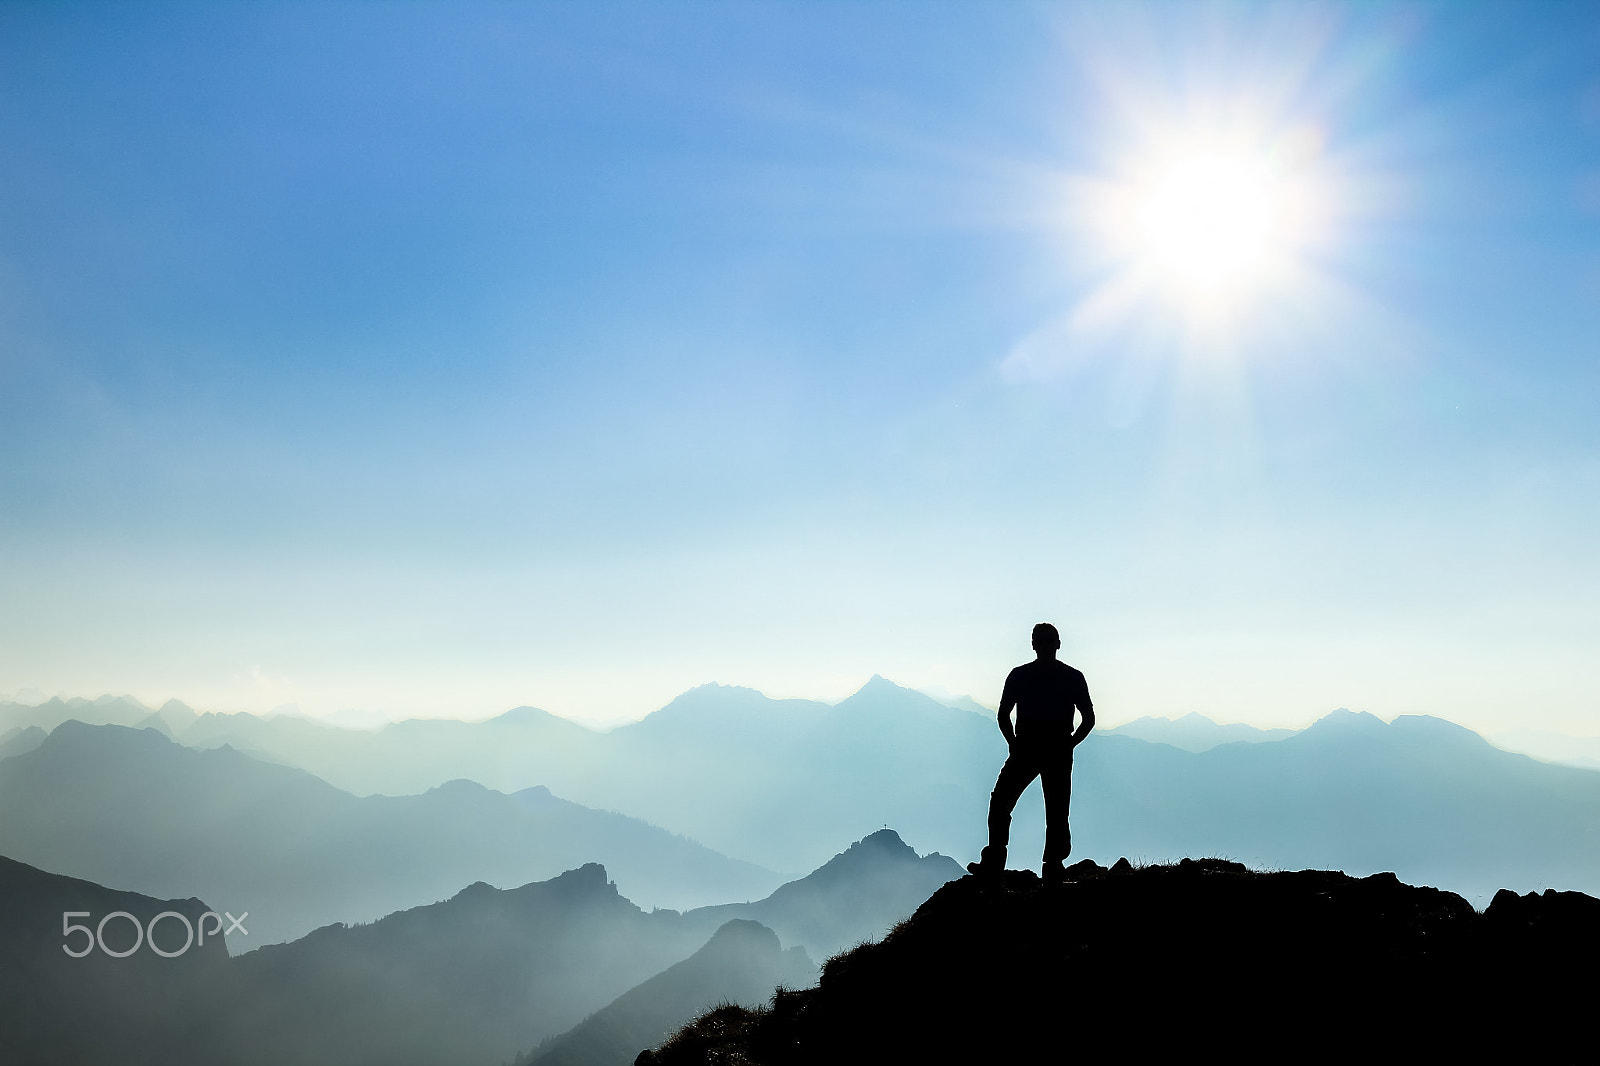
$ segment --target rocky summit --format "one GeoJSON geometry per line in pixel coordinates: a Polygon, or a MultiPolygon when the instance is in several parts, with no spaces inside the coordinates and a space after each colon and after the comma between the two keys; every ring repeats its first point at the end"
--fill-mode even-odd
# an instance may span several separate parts
{"type": "Polygon", "coordinates": [[[1482,914],[1452,892],[1404,884],[1390,873],[1358,878],[1328,871],[1262,872],[1215,858],[1136,868],[1124,859],[1108,870],[1086,860],[1070,868],[1067,882],[1047,885],[1029,871],[951,881],[884,939],[831,958],[816,988],[778,993],[764,1010],[725,1006],[700,1017],[659,1048],[639,1055],[639,1066],[757,1064],[1066,1062],[1090,1054],[1121,1063],[1221,1057],[1235,1062],[1434,1061],[1593,1061],[1587,1020],[1600,988],[1593,962],[1600,944],[1600,900],[1575,892],[1500,893],[1482,914]]]}

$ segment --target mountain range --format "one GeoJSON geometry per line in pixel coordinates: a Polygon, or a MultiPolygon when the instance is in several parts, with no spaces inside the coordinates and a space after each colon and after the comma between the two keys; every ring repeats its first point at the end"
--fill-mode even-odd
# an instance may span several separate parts
{"type": "MultiPolygon", "coordinates": [[[[110,1057],[148,1061],[230,1064],[383,1062],[397,1064],[449,1062],[495,1066],[528,1051],[538,1061],[623,1066],[706,1006],[727,1000],[759,1004],[779,985],[799,988],[815,981],[816,967],[802,943],[783,947],[775,932],[737,912],[760,913],[782,926],[811,929],[814,942],[827,945],[864,931],[886,931],[959,870],[947,857],[917,855],[885,829],[852,846],[821,869],[752,904],[689,911],[643,910],[622,896],[601,865],[587,864],[548,880],[504,890],[476,882],[443,901],[406,909],[367,924],[326,926],[290,943],[267,945],[229,959],[223,938],[212,937],[202,953],[168,959],[144,950],[122,960],[96,954],[82,961],[63,956],[62,910],[87,912],[90,926],[115,909],[130,912],[144,925],[161,910],[179,911],[195,923],[208,907],[197,899],[161,902],[0,858],[0,896],[13,905],[0,916],[6,998],[0,1005],[0,1049],[25,1062],[98,1062],[110,1057]],[[108,1020],[104,1032],[73,1035],[80,1018],[108,1020]]],[[[134,933],[114,923],[105,932],[111,950],[126,950],[134,933]]],[[[157,927],[170,951],[177,929],[170,917],[157,927]]]]}
{"type": "Polygon", "coordinates": [[[503,890],[478,882],[442,902],[398,912],[368,925],[326,927],[294,942],[261,948],[235,959],[230,989],[238,1002],[218,1043],[225,1062],[309,1066],[372,1062],[409,1066],[448,1062],[496,1066],[548,1036],[570,1029],[599,1007],[696,952],[714,930],[675,911],[644,911],[620,895],[599,864],[589,864],[552,879],[503,890]]]}
{"type": "Polygon", "coordinates": [[[289,944],[267,946],[238,958],[234,987],[250,1009],[232,1012],[227,1058],[239,1063],[499,1063],[545,1040],[531,1058],[627,1065],[641,1048],[658,1042],[701,1007],[726,999],[762,1003],[779,983],[798,988],[815,980],[813,957],[885,932],[962,870],[944,855],[919,856],[891,830],[879,830],[808,875],[755,902],[676,911],[642,910],[623,897],[599,864],[589,864],[548,881],[502,890],[476,883],[443,902],[395,913],[369,925],[327,927],[289,944]],[[621,1045],[642,1038],[618,1061],[621,1045]]]}
{"type": "MultiPolygon", "coordinates": [[[[796,877],[828,860],[842,840],[859,839],[879,826],[893,825],[917,844],[966,860],[982,846],[988,794],[1006,751],[993,720],[877,678],[834,706],[802,700],[772,700],[750,689],[703,685],[639,722],[600,735],[528,707],[482,723],[410,722],[368,732],[340,730],[299,719],[185,715],[187,708],[163,708],[181,742],[206,745],[227,734],[262,758],[299,765],[352,792],[426,789],[462,775],[509,794],[540,784],[571,803],[629,814],[776,873],[766,884],[720,898],[757,897],[778,880],[796,877]]],[[[1240,730],[1190,718],[1129,724],[1158,743],[1118,729],[1097,730],[1077,752],[1073,819],[1076,854],[1105,858],[1126,853],[1152,862],[1192,854],[1220,854],[1269,868],[1327,867],[1362,873],[1392,870],[1409,880],[1440,885],[1483,905],[1498,888],[1600,890],[1600,854],[1589,831],[1600,816],[1600,774],[1541,762],[1495,748],[1470,731],[1436,718],[1404,715],[1389,724],[1362,712],[1336,711],[1286,738],[1250,733],[1245,744],[1226,739],[1240,730]]],[[[1024,796],[1014,824],[1013,864],[1033,864],[1043,832],[1037,792],[1024,796]]],[[[630,898],[683,905],[709,901],[638,884],[620,857],[605,857],[630,898]]],[[[181,889],[121,881],[154,894],[181,889]]],[[[479,874],[476,878],[512,885],[522,878],[479,874]]]]}
{"type": "Polygon", "coordinates": [[[1600,773],[1544,763],[1500,750],[1469,730],[1437,718],[1404,715],[1387,724],[1369,714],[1341,710],[1281,742],[1226,744],[1198,754],[1110,735],[1080,749],[1075,776],[1075,838],[1084,842],[1083,855],[1127,854],[1153,860],[1200,854],[1223,855],[1264,868],[1337,868],[1356,875],[1392,870],[1408,881],[1445,887],[1482,906],[1501,888],[1600,890],[1600,853],[1592,828],[1600,822],[1600,773]]]}
{"type": "Polygon", "coordinates": [[[681,907],[763,895],[781,881],[777,876],[636,819],[567,802],[538,786],[508,796],[469,781],[452,781],[413,797],[353,796],[299,769],[263,762],[226,747],[207,750],[185,748],[155,730],[67,721],[33,750],[0,761],[0,853],[46,869],[163,897],[191,892],[235,911],[250,910],[250,944],[292,939],[328,923],[367,921],[406,907],[437,901],[478,880],[516,886],[597,860],[616,870],[619,883],[646,905],[681,907]]]}

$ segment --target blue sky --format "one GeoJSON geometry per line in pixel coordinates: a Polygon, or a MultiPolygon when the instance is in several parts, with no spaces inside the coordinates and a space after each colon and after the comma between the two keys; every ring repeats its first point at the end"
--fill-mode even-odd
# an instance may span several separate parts
{"type": "Polygon", "coordinates": [[[1600,366],[1600,12],[1588,5],[466,4],[8,4],[0,17],[0,692],[176,696],[202,708],[482,716],[525,702],[595,723],[637,717],[699,682],[745,683],[774,694],[838,698],[873,674],[994,701],[1035,620],[1055,620],[1109,720],[1197,710],[1222,720],[1299,725],[1335,706],[1600,735],[1600,366]],[[1113,300],[1136,270],[1106,230],[1106,200],[1173,151],[1223,132],[1303,179],[1320,220],[1273,283],[1243,284],[1220,323],[1196,321],[1168,289],[1113,300]]]}

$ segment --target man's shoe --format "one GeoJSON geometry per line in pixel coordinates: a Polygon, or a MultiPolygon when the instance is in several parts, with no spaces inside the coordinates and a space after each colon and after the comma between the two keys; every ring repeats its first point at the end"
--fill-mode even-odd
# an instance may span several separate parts
{"type": "Polygon", "coordinates": [[[967,864],[967,871],[975,876],[997,878],[1004,872],[1006,860],[1006,849],[1002,846],[991,845],[985,846],[982,850],[979,862],[967,864]]]}

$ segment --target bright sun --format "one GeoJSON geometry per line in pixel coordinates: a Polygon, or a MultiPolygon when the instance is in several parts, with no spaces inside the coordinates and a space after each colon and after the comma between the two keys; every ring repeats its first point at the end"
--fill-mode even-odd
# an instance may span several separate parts
{"type": "Polygon", "coordinates": [[[1298,157],[1305,154],[1293,139],[1258,151],[1219,146],[1193,146],[1149,159],[1122,180],[1107,187],[1112,197],[1102,218],[1111,225],[1130,280],[1151,288],[1203,319],[1243,309],[1297,274],[1296,265],[1310,232],[1308,208],[1316,201],[1298,157]]]}
{"type": "Polygon", "coordinates": [[[1278,225],[1278,188],[1266,166],[1245,157],[1210,153],[1171,161],[1141,194],[1137,215],[1138,236],[1144,252],[1159,270],[1184,288],[1197,293],[1237,288],[1256,279],[1275,248],[1274,241],[1281,237],[1278,225]]]}

